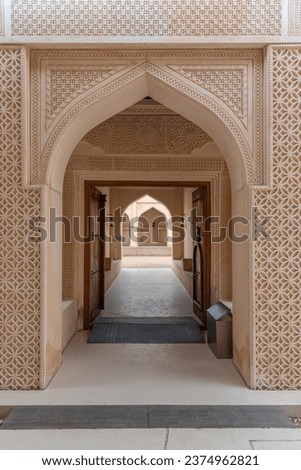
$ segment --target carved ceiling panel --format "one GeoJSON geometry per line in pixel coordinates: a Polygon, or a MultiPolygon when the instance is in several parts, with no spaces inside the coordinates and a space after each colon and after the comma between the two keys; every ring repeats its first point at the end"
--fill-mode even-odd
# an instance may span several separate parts
{"type": "Polygon", "coordinates": [[[142,114],[138,116],[125,114],[121,115],[117,115],[101,124],[89,132],[82,140],[88,142],[95,146],[100,147],[105,153],[126,154],[181,154],[186,155],[191,153],[195,149],[201,147],[212,140],[206,133],[197,126],[178,115],[150,115],[142,114]]]}

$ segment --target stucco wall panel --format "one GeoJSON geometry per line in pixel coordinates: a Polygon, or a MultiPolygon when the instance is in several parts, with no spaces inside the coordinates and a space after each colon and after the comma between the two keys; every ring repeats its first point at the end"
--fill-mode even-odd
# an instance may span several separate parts
{"type": "Polygon", "coordinates": [[[29,220],[40,215],[40,190],[34,188],[22,189],[21,168],[22,144],[22,72],[23,68],[22,53],[20,48],[9,47],[0,49],[0,112],[1,116],[0,135],[1,162],[0,171],[0,242],[1,246],[0,255],[1,268],[0,273],[0,388],[17,389],[33,389],[39,387],[40,340],[40,248],[38,243],[28,241],[29,237],[34,235],[29,228],[29,220]]]}
{"type": "Polygon", "coordinates": [[[269,111],[270,131],[271,138],[269,151],[272,157],[273,172],[272,177],[273,189],[258,189],[253,191],[253,204],[259,208],[259,220],[266,216],[272,217],[265,229],[273,241],[269,241],[261,235],[254,246],[255,312],[257,379],[257,387],[264,389],[301,388],[300,375],[301,362],[300,347],[301,321],[300,311],[301,291],[301,272],[300,268],[301,250],[300,222],[301,218],[301,165],[300,154],[301,138],[300,77],[301,46],[270,46],[269,51],[270,105],[269,111]]]}
{"type": "Polygon", "coordinates": [[[189,37],[209,36],[273,36],[281,34],[281,0],[197,0],[113,0],[109,1],[103,0],[12,0],[12,35],[30,37],[66,37],[70,36],[79,37],[189,37]]]}

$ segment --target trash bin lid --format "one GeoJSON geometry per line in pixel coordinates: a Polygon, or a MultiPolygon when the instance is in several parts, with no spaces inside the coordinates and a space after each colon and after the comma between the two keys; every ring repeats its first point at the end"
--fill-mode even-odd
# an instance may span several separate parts
{"type": "Polygon", "coordinates": [[[208,314],[209,314],[217,321],[222,320],[225,316],[230,314],[231,312],[231,310],[225,305],[221,302],[217,302],[219,303],[215,304],[208,309],[207,310],[208,314]]]}

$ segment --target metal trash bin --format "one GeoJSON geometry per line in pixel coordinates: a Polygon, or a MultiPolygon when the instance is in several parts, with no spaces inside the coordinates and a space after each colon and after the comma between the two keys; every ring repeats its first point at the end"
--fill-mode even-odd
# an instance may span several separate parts
{"type": "Polygon", "coordinates": [[[208,344],[212,351],[213,351],[217,358],[232,358],[232,317],[231,310],[225,305],[221,301],[211,307],[206,311],[207,321],[207,326],[208,344]]]}

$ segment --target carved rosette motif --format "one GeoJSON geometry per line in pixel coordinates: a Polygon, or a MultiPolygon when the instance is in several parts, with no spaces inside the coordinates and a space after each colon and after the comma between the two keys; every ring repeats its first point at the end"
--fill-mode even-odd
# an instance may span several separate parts
{"type": "Polygon", "coordinates": [[[254,190],[253,204],[260,209],[259,221],[266,216],[272,217],[265,228],[273,241],[268,241],[261,236],[257,241],[254,248],[255,304],[256,315],[255,320],[256,336],[257,387],[261,389],[294,389],[301,388],[300,372],[301,364],[300,345],[301,323],[300,309],[301,295],[301,269],[300,265],[301,253],[301,161],[300,157],[301,137],[300,74],[301,48],[296,46],[276,46],[269,48],[270,82],[272,86],[270,96],[270,119],[271,133],[270,152],[273,158],[273,169],[272,190],[254,190]]]}
{"type": "Polygon", "coordinates": [[[13,36],[38,37],[117,37],[183,37],[206,36],[276,36],[281,34],[281,0],[209,0],[144,0],[75,0],[12,0],[12,12],[11,19],[13,36]]]}
{"type": "Polygon", "coordinates": [[[40,215],[40,190],[32,188],[22,189],[21,166],[21,158],[22,154],[21,143],[22,126],[21,121],[21,48],[8,47],[0,49],[0,112],[1,116],[0,135],[1,158],[0,181],[0,194],[1,198],[0,217],[0,242],[1,246],[0,255],[1,262],[0,289],[0,388],[9,389],[33,389],[39,387],[40,310],[40,251],[38,243],[30,242],[29,220],[40,215]]]}

